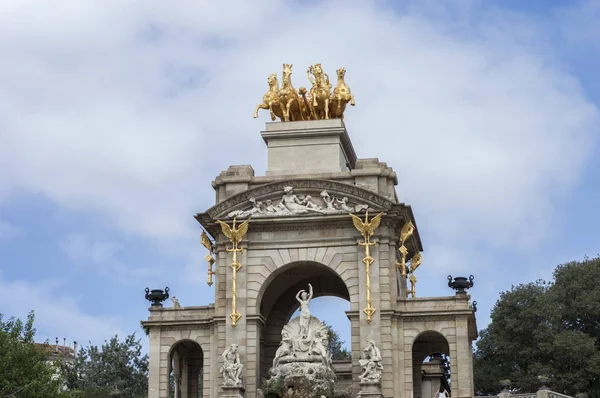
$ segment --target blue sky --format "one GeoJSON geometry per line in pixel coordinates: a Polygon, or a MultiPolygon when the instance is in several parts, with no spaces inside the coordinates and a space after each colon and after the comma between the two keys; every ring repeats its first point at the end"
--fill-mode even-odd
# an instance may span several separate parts
{"type": "MultiPolygon", "coordinates": [[[[419,296],[449,295],[445,275],[476,275],[472,296],[479,303],[478,324],[483,329],[499,292],[521,282],[550,278],[555,265],[600,252],[600,160],[599,151],[600,111],[600,1],[442,1],[384,2],[332,1],[182,2],[166,5],[162,1],[127,2],[112,0],[64,3],[7,0],[0,17],[0,228],[0,314],[23,317],[32,309],[36,311],[38,338],[99,343],[113,335],[139,331],[139,321],[147,316],[143,288],[169,286],[184,306],[212,303],[214,291],[205,284],[206,266],[197,223],[191,216],[210,207],[215,198],[210,182],[231,164],[251,164],[260,176],[266,168],[266,149],[259,134],[266,120],[264,113],[257,121],[250,117],[266,88],[266,77],[286,63],[295,63],[295,86],[307,85],[303,71],[309,64],[321,62],[330,75],[341,65],[358,104],[347,112],[346,124],[359,157],[379,157],[398,172],[398,197],[413,207],[424,245],[424,260],[417,274],[419,296]]],[[[348,306],[341,299],[315,299],[314,312],[336,326],[345,341],[349,341],[349,326],[342,311],[348,306]],[[327,303],[340,309],[333,315],[323,312],[327,303]]]]}

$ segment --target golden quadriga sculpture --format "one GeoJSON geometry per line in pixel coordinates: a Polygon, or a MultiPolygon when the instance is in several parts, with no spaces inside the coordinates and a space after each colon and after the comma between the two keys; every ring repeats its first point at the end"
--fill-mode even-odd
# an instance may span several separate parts
{"type": "Polygon", "coordinates": [[[347,103],[353,106],[355,105],[354,97],[344,79],[346,71],[343,67],[337,70],[337,83],[333,90],[328,75],[324,73],[320,63],[309,67],[307,74],[308,78],[312,85],[309,91],[304,87],[300,87],[298,91],[293,87],[291,80],[292,70],[292,64],[283,64],[282,83],[281,88],[276,74],[271,74],[267,79],[269,89],[263,97],[262,103],[257,106],[254,113],[254,118],[258,118],[259,109],[269,110],[271,118],[274,122],[277,118],[282,121],[318,120],[336,118],[343,119],[347,103]]]}

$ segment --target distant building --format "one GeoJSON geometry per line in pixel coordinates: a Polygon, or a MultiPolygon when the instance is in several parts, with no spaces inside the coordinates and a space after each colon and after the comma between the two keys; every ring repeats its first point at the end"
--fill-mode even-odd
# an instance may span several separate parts
{"type": "MultiPolygon", "coordinates": [[[[58,338],[53,346],[46,343],[34,343],[38,348],[46,353],[46,363],[51,366],[54,366],[56,361],[63,361],[74,365],[76,359],[78,346],[76,341],[73,343],[73,347],[65,345],[58,345],[58,338]]],[[[59,368],[55,366],[55,373],[54,377],[56,378],[60,377],[59,368]]],[[[65,391],[69,388],[64,384],[60,387],[60,391],[65,391]]]]}

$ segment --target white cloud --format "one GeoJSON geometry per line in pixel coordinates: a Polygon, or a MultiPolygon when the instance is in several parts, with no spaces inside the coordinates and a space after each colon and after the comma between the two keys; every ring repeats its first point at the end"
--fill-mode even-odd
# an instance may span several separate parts
{"type": "Polygon", "coordinates": [[[74,234],[68,236],[59,243],[60,249],[73,261],[76,266],[85,271],[88,275],[96,272],[103,275],[109,275],[118,281],[131,283],[136,282],[141,278],[146,278],[156,276],[161,270],[143,267],[133,267],[122,262],[118,257],[118,252],[122,249],[122,245],[115,242],[107,242],[95,240],[84,234],[74,234]]]}
{"type": "Polygon", "coordinates": [[[2,221],[0,219],[0,241],[5,240],[7,240],[13,238],[17,236],[21,233],[21,229],[8,222],[2,221]]]}
{"type": "MultiPolygon", "coordinates": [[[[578,81],[559,66],[542,29],[535,21],[493,10],[459,27],[449,21],[454,10],[429,4],[426,10],[415,3],[403,14],[377,9],[370,2],[325,2],[310,6],[277,1],[216,3],[184,1],[171,6],[156,0],[128,3],[112,0],[57,4],[12,0],[0,17],[0,55],[1,110],[0,188],[45,195],[65,207],[97,212],[122,231],[161,240],[195,238],[193,213],[211,206],[213,195],[210,180],[230,164],[252,163],[259,173],[267,157],[259,134],[267,115],[256,121],[250,115],[266,89],[266,78],[270,72],[280,72],[282,62],[294,62],[294,86],[307,85],[304,70],[310,63],[321,62],[331,77],[338,66],[347,67],[347,80],[356,97],[357,107],[348,110],[346,123],[360,157],[379,157],[398,171],[400,199],[414,206],[429,258],[439,258],[452,249],[482,255],[481,246],[516,250],[537,245],[549,236],[561,198],[575,187],[593,149],[599,126],[598,109],[584,98],[578,81]]],[[[91,262],[112,257],[118,246],[92,244],[91,262]]],[[[72,253],[81,255],[91,243],[72,241],[72,253]]],[[[471,8],[462,6],[457,12],[470,17],[471,8]]]]}
{"type": "Polygon", "coordinates": [[[52,342],[57,335],[61,344],[64,337],[69,342],[77,341],[81,344],[87,345],[88,341],[97,344],[115,335],[124,336],[121,326],[123,322],[119,317],[91,316],[81,309],[74,298],[64,293],[66,285],[61,279],[51,279],[33,282],[19,280],[13,281],[5,280],[0,273],[0,291],[6,292],[0,296],[0,307],[4,316],[7,317],[11,314],[23,320],[31,310],[35,310],[35,321],[34,325],[37,330],[36,340],[42,342],[48,339],[52,342]]]}

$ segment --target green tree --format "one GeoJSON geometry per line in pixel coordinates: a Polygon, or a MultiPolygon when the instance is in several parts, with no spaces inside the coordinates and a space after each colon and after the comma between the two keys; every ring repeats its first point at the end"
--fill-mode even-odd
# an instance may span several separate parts
{"type": "Polygon", "coordinates": [[[67,386],[74,391],[75,397],[83,391],[85,397],[107,397],[118,394],[123,397],[147,397],[148,381],[148,355],[141,355],[142,348],[140,340],[136,340],[135,334],[131,334],[121,343],[116,335],[101,346],[82,347],[74,364],[62,363],[61,368],[65,376],[67,386]]]}
{"type": "Polygon", "coordinates": [[[340,338],[338,333],[334,330],[332,326],[324,323],[328,330],[328,348],[332,355],[332,360],[347,360],[351,359],[351,354],[348,350],[343,347],[344,342],[340,338]]]}
{"type": "Polygon", "coordinates": [[[600,293],[600,258],[559,265],[554,273],[554,281],[550,283],[539,281],[512,287],[510,291],[503,292],[492,311],[490,325],[481,332],[474,358],[474,372],[476,391],[479,395],[499,393],[498,380],[510,378],[513,387],[525,392],[535,392],[539,386],[538,376],[549,376],[552,390],[572,395],[585,391],[592,397],[599,397],[600,363],[599,337],[600,293]]]}
{"type": "Polygon", "coordinates": [[[55,375],[55,368],[46,363],[46,357],[51,348],[34,344],[35,330],[33,326],[34,320],[34,311],[28,314],[25,324],[19,319],[12,317],[7,321],[3,321],[3,317],[0,313],[0,372],[0,396],[4,397],[35,398],[33,397],[46,398],[58,397],[60,381],[55,375]]]}

